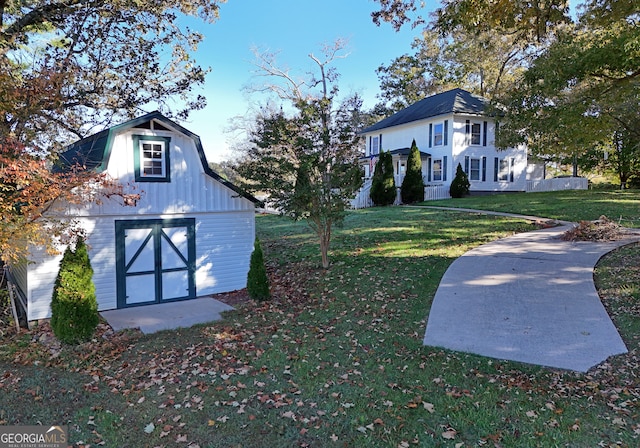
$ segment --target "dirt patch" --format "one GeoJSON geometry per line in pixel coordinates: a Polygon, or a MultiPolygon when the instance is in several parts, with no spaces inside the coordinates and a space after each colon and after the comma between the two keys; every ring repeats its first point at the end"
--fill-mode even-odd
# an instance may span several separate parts
{"type": "Polygon", "coordinates": [[[247,303],[251,300],[246,289],[237,290],[213,295],[211,297],[235,308],[237,308],[247,303]]]}

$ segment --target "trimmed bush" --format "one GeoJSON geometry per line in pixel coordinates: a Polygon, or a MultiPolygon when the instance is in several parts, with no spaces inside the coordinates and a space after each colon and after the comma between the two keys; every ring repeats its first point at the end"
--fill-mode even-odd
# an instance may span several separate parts
{"type": "Polygon", "coordinates": [[[424,187],[425,187],[422,175],[422,166],[420,152],[415,141],[413,139],[407,163],[407,170],[401,186],[401,196],[403,204],[409,204],[422,201],[424,200],[424,187]]]}
{"type": "Polygon", "coordinates": [[[250,260],[250,267],[247,278],[247,291],[250,297],[255,300],[262,301],[268,300],[271,297],[270,292],[269,283],[264,262],[263,254],[259,240],[256,238],[253,251],[250,260]]]}
{"type": "Polygon", "coordinates": [[[450,193],[451,197],[456,198],[461,198],[464,196],[469,194],[470,183],[467,175],[462,168],[460,164],[458,164],[455,177],[452,182],[450,188],[450,193]]]}
{"type": "Polygon", "coordinates": [[[380,206],[384,206],[393,204],[397,195],[397,189],[395,183],[393,168],[393,162],[391,154],[388,152],[381,151],[379,155],[379,159],[375,167],[370,194],[370,196],[374,204],[380,206]]]}
{"type": "Polygon", "coordinates": [[[78,237],[75,250],[68,247],[65,251],[55,283],[51,304],[52,317],[50,323],[55,336],[62,342],[70,344],[76,344],[90,340],[94,333],[99,321],[95,291],[95,286],[92,280],[93,272],[84,240],[78,237]]]}

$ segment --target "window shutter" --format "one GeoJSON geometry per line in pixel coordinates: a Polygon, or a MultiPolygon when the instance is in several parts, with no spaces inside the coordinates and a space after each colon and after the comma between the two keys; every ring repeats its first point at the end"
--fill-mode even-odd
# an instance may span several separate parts
{"type": "Polygon", "coordinates": [[[431,182],[432,174],[432,160],[433,159],[429,158],[427,164],[427,181],[430,182],[431,182]]]}
{"type": "Polygon", "coordinates": [[[483,155],[482,160],[482,181],[485,182],[486,180],[487,161],[487,157],[483,155]]]}
{"type": "Polygon", "coordinates": [[[379,149],[378,147],[379,154],[382,150],[382,134],[379,134],[379,149]]]}
{"type": "Polygon", "coordinates": [[[369,139],[369,155],[372,155],[372,136],[370,136],[369,139]]]}
{"type": "Polygon", "coordinates": [[[514,182],[514,158],[510,158],[510,182],[514,182]]]}
{"type": "Polygon", "coordinates": [[[442,180],[445,181],[447,180],[447,156],[443,156],[443,161],[442,176],[442,180]]]}
{"type": "Polygon", "coordinates": [[[465,135],[465,144],[468,145],[470,144],[471,140],[471,129],[470,120],[466,120],[465,135]]]}
{"type": "Polygon", "coordinates": [[[465,156],[464,165],[464,170],[467,175],[469,175],[469,166],[470,160],[469,156],[465,156]]]}
{"type": "Polygon", "coordinates": [[[484,121],[483,124],[483,146],[487,146],[487,132],[488,125],[487,121],[484,121]]]}
{"type": "Polygon", "coordinates": [[[433,132],[433,125],[431,122],[429,125],[429,148],[433,147],[432,146],[433,132]]]}
{"type": "Polygon", "coordinates": [[[500,158],[496,157],[494,159],[494,182],[497,182],[498,180],[499,168],[499,159],[500,158]]]}
{"type": "Polygon", "coordinates": [[[448,120],[445,120],[444,123],[444,133],[443,140],[444,146],[447,146],[448,142],[448,120]]]}

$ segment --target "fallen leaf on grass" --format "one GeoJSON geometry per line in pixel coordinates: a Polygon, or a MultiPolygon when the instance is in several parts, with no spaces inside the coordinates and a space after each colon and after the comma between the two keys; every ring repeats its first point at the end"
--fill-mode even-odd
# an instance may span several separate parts
{"type": "Polygon", "coordinates": [[[155,428],[155,425],[152,423],[150,423],[144,427],[144,432],[148,434],[149,434],[153,432],[155,428]]]}
{"type": "Polygon", "coordinates": [[[434,413],[435,409],[434,410],[434,405],[430,403],[424,402],[423,401],[423,406],[425,410],[426,410],[430,413],[434,413]]]}
{"type": "Polygon", "coordinates": [[[449,429],[441,434],[441,435],[444,439],[451,440],[455,438],[457,433],[457,431],[453,429],[449,429]]]}

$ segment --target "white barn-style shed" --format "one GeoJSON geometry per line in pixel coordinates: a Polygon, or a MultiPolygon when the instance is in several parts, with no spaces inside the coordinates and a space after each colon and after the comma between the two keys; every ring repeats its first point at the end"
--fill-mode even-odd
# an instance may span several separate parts
{"type": "MultiPolygon", "coordinates": [[[[139,200],[133,206],[124,206],[121,197],[105,198],[98,202],[81,205],[58,204],[50,210],[63,219],[73,219],[82,226],[89,251],[99,311],[191,299],[198,297],[245,288],[255,234],[255,206],[259,201],[222,178],[209,168],[199,137],[158,112],[153,112],[83,139],[70,146],[61,156],[62,162],[71,165],[78,163],[91,170],[102,172],[121,183],[127,191],[141,194],[139,200]]],[[[27,299],[27,319],[31,321],[51,317],[50,305],[53,288],[62,255],[50,256],[41,248],[33,248],[29,262],[11,268],[18,287],[27,299]]]]}

